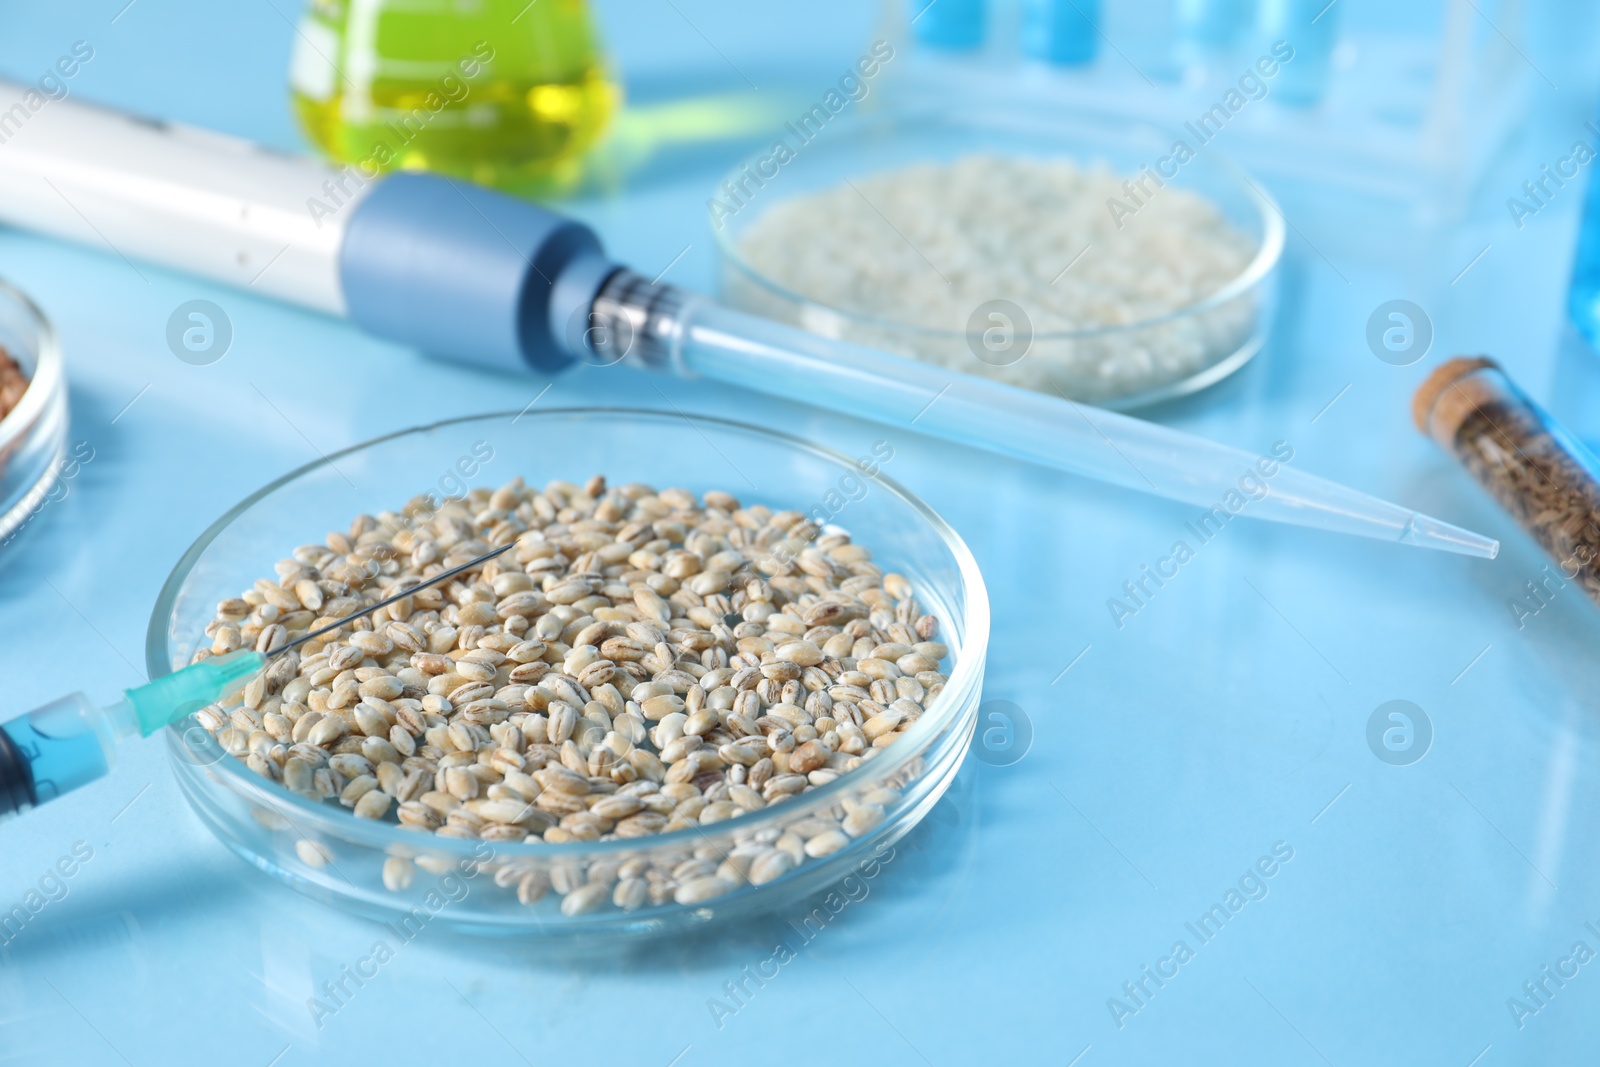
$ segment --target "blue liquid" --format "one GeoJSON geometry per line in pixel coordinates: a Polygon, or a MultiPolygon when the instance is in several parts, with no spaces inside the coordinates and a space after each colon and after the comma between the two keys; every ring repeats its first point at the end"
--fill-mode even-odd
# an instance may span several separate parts
{"type": "Polygon", "coordinates": [[[916,40],[932,47],[956,50],[976,48],[984,41],[987,21],[987,0],[908,0],[908,19],[912,20],[910,28],[916,40]]]}
{"type": "Polygon", "coordinates": [[[1593,350],[1600,351],[1600,184],[1592,174],[1587,188],[1568,296],[1568,315],[1575,326],[1593,350]]]}
{"type": "Polygon", "coordinates": [[[1329,4],[1327,0],[1263,0],[1261,20],[1265,46],[1282,39],[1294,48],[1293,60],[1283,63],[1271,89],[1274,99],[1283,104],[1307,106],[1317,103],[1325,93],[1330,74],[1332,54],[1338,39],[1337,26],[1343,4],[1329,4]]]}
{"type": "Polygon", "coordinates": [[[1095,26],[1099,19],[1099,0],[1025,0],[1021,35],[1022,49],[1027,56],[1060,66],[1086,65],[1094,59],[1100,39],[1095,26]]]}
{"type": "Polygon", "coordinates": [[[1179,0],[1177,12],[1178,33],[1180,40],[1207,48],[1220,49],[1228,48],[1239,42],[1250,28],[1254,18],[1254,0],[1179,0]]]}
{"type": "Polygon", "coordinates": [[[78,698],[69,697],[4,724],[3,729],[29,766],[34,805],[42,805],[100,778],[110,772],[109,760],[99,732],[85,713],[85,707],[78,698]]]}

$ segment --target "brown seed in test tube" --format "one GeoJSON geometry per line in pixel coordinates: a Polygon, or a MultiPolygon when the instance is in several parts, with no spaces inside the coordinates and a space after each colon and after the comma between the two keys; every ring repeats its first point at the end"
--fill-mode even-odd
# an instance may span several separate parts
{"type": "Polygon", "coordinates": [[[1510,380],[1493,359],[1455,358],[1441,365],[1426,379],[1413,398],[1413,413],[1417,426],[1457,459],[1556,561],[1564,577],[1577,582],[1592,600],[1600,604],[1600,461],[1528,398],[1510,380]]]}

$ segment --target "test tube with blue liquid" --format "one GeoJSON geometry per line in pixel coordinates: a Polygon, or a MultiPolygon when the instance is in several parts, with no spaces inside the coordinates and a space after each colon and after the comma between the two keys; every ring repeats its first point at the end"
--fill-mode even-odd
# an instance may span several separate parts
{"type": "Polygon", "coordinates": [[[1054,66],[1067,67],[1088,65],[1095,58],[1099,41],[1100,0],[1024,0],[1021,42],[1023,54],[1054,66]]]}
{"type": "Polygon", "coordinates": [[[1261,34],[1267,42],[1282,40],[1294,49],[1292,61],[1284,63],[1272,86],[1273,98],[1279,103],[1294,106],[1310,106],[1319,102],[1326,93],[1337,36],[1340,4],[1326,0],[1261,0],[1261,34]]]}
{"type": "Polygon", "coordinates": [[[1587,164],[1591,171],[1584,200],[1570,282],[1567,307],[1570,321],[1595,353],[1600,353],[1600,179],[1600,161],[1595,160],[1595,153],[1600,150],[1600,127],[1592,120],[1587,126],[1586,140],[1590,151],[1587,164]]]}
{"type": "Polygon", "coordinates": [[[933,48],[956,51],[976,49],[984,43],[988,19],[988,0],[908,0],[908,15],[912,35],[919,43],[933,48]]]}
{"type": "Polygon", "coordinates": [[[1255,0],[1176,0],[1175,25],[1177,61],[1183,68],[1204,67],[1218,58],[1236,49],[1244,40],[1255,21],[1255,0]]]}

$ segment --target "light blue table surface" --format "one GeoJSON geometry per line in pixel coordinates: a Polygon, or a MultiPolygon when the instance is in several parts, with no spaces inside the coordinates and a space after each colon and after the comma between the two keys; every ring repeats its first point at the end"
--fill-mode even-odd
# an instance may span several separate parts
{"type": "MultiPolygon", "coordinates": [[[[1587,113],[1580,93],[1537,80],[1527,123],[1476,194],[1474,214],[1426,256],[1403,256],[1388,232],[1348,233],[1328,260],[1292,239],[1282,323],[1266,354],[1229,383],[1153,416],[1253,450],[1289,441],[1297,465],[1502,538],[1493,563],[1260,524],[1234,523],[1119,631],[1105,601],[1179,537],[1193,510],[908,435],[892,473],[939,509],[971,545],[987,578],[995,618],[986,695],[1025,708],[1036,736],[1026,758],[1007,768],[970,763],[940,813],[917,831],[869,895],[719,1029],[707,1004],[743,966],[766,958],[785,921],[596,959],[551,958],[535,947],[432,936],[419,940],[320,1029],[306,1006],[316,986],[369,949],[377,927],[302,899],[231,856],[181,800],[160,745],[144,745],[106,781],[0,830],[0,909],[10,909],[80,840],[94,856],[0,954],[0,1064],[484,1063],[488,1064],[991,1063],[1528,1064],[1600,1060],[1600,962],[1587,965],[1519,1028],[1506,1003],[1583,942],[1600,952],[1598,613],[1571,587],[1519,629],[1507,604],[1546,564],[1535,546],[1409,423],[1408,396],[1432,365],[1454,352],[1490,352],[1591,441],[1600,435],[1600,371],[1560,329],[1579,195],[1571,189],[1519,232],[1503,207],[1525,177],[1566,148],[1587,113]],[[1423,303],[1438,330],[1431,355],[1408,369],[1377,361],[1362,340],[1369,312],[1395,296],[1423,303]],[[1436,736],[1420,763],[1391,767],[1367,747],[1368,716],[1392,698],[1425,708],[1436,736]],[[1185,930],[1274,847],[1293,856],[1209,944],[1185,930]],[[1181,939],[1195,955],[1119,1028],[1107,1003],[1181,939]]],[[[0,563],[5,706],[24,709],[76,688],[104,698],[142,680],[144,626],[161,581],[190,539],[249,490],[320,453],[442,416],[522,406],[546,383],[464,371],[364,337],[342,323],[25,233],[1,232],[0,273],[31,293],[60,327],[69,366],[74,439],[91,443],[95,457],[0,563]],[[207,368],[178,362],[163,343],[171,309],[197,296],[223,304],[236,329],[228,357],[207,368]]],[[[95,99],[297,148],[281,87],[296,13],[286,0],[138,0],[71,2],[0,6],[0,72],[31,78],[79,38],[97,48],[75,91],[95,99]]],[[[614,1],[601,8],[615,55],[632,76],[665,83],[722,66],[832,70],[872,37],[872,4],[614,1]]],[[[712,152],[638,188],[576,205],[620,259],[653,273],[686,249],[669,279],[710,288],[715,267],[702,201],[728,154],[712,152]]],[[[768,421],[853,454],[880,435],[873,426],[730,389],[588,370],[557,381],[544,403],[661,405],[656,385],[685,410],[768,421]]],[[[1595,40],[1563,33],[1547,29],[1523,47],[1541,68],[1586,72],[1595,40]]],[[[1315,232],[1315,204],[1284,190],[1290,219],[1315,232]]]]}

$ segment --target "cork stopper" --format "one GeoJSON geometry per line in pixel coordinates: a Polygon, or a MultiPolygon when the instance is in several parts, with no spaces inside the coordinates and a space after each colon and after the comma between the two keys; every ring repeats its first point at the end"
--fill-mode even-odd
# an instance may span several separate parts
{"type": "Polygon", "coordinates": [[[1412,399],[1412,412],[1415,424],[1421,432],[1445,444],[1452,440],[1463,421],[1485,400],[1489,399],[1491,392],[1486,386],[1470,383],[1463,387],[1463,380],[1477,371],[1486,369],[1499,370],[1499,364],[1486,357],[1455,357],[1438,366],[1418,388],[1412,399]]]}

